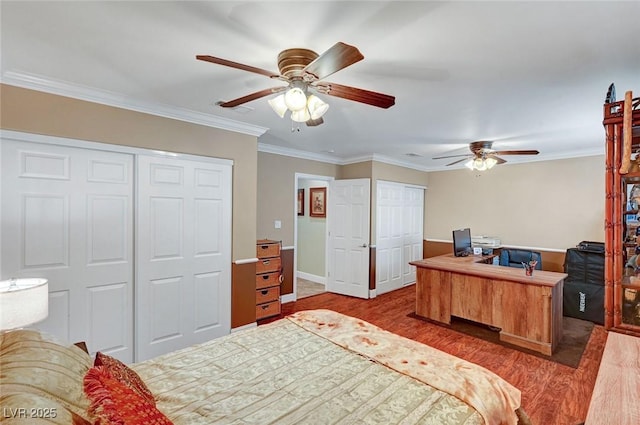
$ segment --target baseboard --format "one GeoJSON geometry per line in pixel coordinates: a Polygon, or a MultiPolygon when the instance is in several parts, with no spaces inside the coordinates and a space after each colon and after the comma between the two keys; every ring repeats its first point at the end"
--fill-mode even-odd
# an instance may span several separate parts
{"type": "Polygon", "coordinates": [[[257,327],[257,322],[253,322],[248,324],[234,328],[231,329],[231,333],[235,333],[236,332],[241,331],[252,328],[257,327]]]}
{"type": "Polygon", "coordinates": [[[281,296],[281,304],[292,302],[295,302],[297,299],[297,297],[292,293],[288,294],[285,294],[281,296]]]}
{"type": "Polygon", "coordinates": [[[326,285],[326,277],[322,276],[314,275],[309,273],[298,271],[297,273],[297,277],[300,278],[311,281],[315,283],[326,285]]]}

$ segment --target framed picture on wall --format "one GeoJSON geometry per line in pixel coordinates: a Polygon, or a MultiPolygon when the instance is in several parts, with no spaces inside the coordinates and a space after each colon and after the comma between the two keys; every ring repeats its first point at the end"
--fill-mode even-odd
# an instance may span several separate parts
{"type": "Polygon", "coordinates": [[[310,198],[310,217],[326,217],[326,187],[319,187],[317,188],[309,188],[310,198]]]}
{"type": "Polygon", "coordinates": [[[304,216],[304,189],[303,188],[299,189],[298,188],[297,197],[297,215],[300,216],[304,216]]]}

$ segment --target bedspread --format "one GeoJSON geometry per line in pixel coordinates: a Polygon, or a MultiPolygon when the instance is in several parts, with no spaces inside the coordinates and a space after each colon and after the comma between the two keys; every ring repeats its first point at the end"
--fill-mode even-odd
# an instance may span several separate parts
{"type": "Polygon", "coordinates": [[[156,398],[158,408],[177,424],[291,425],[296,424],[423,424],[444,425],[515,424],[517,419],[513,410],[519,406],[519,391],[484,369],[429,347],[381,330],[363,321],[326,310],[315,310],[297,313],[287,318],[164,355],[132,366],[140,375],[156,398]],[[424,385],[429,379],[436,382],[424,385]]]}

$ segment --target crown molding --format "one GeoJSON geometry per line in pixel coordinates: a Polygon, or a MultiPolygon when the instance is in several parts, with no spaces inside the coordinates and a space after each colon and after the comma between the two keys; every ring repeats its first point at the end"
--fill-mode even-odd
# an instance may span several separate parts
{"type": "Polygon", "coordinates": [[[258,137],[267,132],[267,128],[221,117],[172,106],[136,100],[114,92],[106,91],[32,74],[12,71],[5,71],[2,76],[2,83],[15,86],[110,106],[177,120],[240,133],[258,137]]]}
{"type": "Polygon", "coordinates": [[[324,154],[319,154],[306,151],[278,146],[259,142],[258,145],[258,151],[268,153],[291,157],[308,160],[316,161],[338,165],[344,165],[343,160],[324,154]]]}

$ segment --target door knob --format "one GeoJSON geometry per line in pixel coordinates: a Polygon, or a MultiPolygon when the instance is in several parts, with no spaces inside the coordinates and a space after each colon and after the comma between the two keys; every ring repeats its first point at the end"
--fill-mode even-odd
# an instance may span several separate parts
{"type": "Polygon", "coordinates": [[[359,247],[366,248],[367,248],[367,244],[363,244],[359,247]]]}

